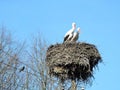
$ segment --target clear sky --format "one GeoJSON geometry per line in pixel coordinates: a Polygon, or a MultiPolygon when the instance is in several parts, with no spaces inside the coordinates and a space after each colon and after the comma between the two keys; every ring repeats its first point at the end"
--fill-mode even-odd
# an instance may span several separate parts
{"type": "Polygon", "coordinates": [[[61,43],[65,34],[71,27],[72,22],[74,22],[78,25],[76,26],[81,28],[81,31],[79,41],[95,44],[99,50],[102,56],[104,63],[99,65],[99,72],[97,69],[95,72],[95,81],[94,79],[93,84],[91,87],[87,87],[86,90],[120,90],[120,62],[119,58],[120,54],[120,6],[120,0],[0,0],[0,26],[4,25],[10,32],[14,33],[14,37],[17,39],[22,40],[27,40],[29,41],[33,33],[35,36],[38,32],[41,33],[42,37],[50,44],[61,43]]]}

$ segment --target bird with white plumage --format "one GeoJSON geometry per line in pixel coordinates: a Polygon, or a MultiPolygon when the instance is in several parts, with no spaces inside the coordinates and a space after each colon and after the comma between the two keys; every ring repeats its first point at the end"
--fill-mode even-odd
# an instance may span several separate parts
{"type": "Polygon", "coordinates": [[[73,37],[71,38],[71,42],[76,42],[78,40],[80,31],[80,27],[78,27],[77,30],[78,31],[73,33],[73,37]]]}
{"type": "Polygon", "coordinates": [[[71,39],[73,36],[73,34],[76,28],[76,23],[73,22],[72,25],[72,29],[71,29],[65,34],[64,38],[64,42],[69,41],[71,41],[71,39]]]}

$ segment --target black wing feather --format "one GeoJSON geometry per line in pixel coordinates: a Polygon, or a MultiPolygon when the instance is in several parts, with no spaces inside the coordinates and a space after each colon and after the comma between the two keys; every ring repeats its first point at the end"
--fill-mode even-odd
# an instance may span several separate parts
{"type": "Polygon", "coordinates": [[[64,42],[68,39],[69,35],[68,34],[65,38],[64,36],[64,42]]]}

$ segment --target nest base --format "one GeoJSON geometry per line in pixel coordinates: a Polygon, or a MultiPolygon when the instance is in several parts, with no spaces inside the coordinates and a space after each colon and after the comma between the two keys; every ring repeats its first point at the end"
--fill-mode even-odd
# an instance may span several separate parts
{"type": "Polygon", "coordinates": [[[93,69],[96,65],[97,66],[98,63],[102,61],[101,58],[101,57],[96,47],[94,46],[96,45],[86,43],[82,43],[78,42],[79,43],[74,42],[72,43],[67,43],[51,45],[48,49],[47,52],[46,61],[49,68],[49,72],[51,72],[48,74],[55,76],[59,78],[63,81],[70,79],[71,80],[88,81],[89,81],[90,78],[93,77],[93,73],[92,75],[93,69]]]}

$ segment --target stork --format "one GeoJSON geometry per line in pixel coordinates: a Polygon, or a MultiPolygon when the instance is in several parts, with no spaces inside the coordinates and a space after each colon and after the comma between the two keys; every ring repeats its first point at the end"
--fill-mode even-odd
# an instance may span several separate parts
{"type": "Polygon", "coordinates": [[[71,29],[65,34],[64,38],[64,42],[69,41],[70,41],[73,36],[73,33],[76,28],[76,25],[73,21],[72,25],[72,29],[71,29]]]}
{"type": "Polygon", "coordinates": [[[74,32],[72,39],[71,37],[71,42],[76,42],[78,40],[80,31],[80,28],[78,26],[77,31],[78,32],[74,32]]]}

